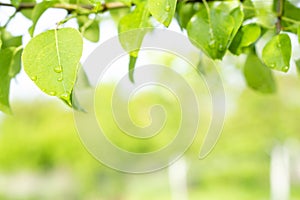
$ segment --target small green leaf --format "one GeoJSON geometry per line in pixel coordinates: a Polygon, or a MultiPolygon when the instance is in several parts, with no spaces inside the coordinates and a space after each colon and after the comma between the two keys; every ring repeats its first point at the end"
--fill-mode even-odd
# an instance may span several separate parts
{"type": "Polygon", "coordinates": [[[262,54],[262,58],[265,64],[269,67],[280,71],[286,72],[288,71],[290,66],[291,52],[291,42],[290,37],[286,34],[280,34],[275,36],[267,43],[263,49],[262,54]]]}
{"type": "Polygon", "coordinates": [[[49,8],[58,2],[56,1],[44,1],[42,2],[37,4],[34,8],[32,12],[32,14],[31,18],[33,23],[31,27],[29,28],[29,32],[31,36],[32,37],[33,37],[34,31],[37,23],[42,14],[49,8]]]}
{"type": "Polygon", "coordinates": [[[202,8],[197,14],[195,14],[192,18],[188,24],[187,29],[188,34],[189,38],[194,45],[199,48],[207,55],[213,59],[222,59],[225,54],[228,47],[230,43],[233,33],[237,26],[236,26],[234,18],[227,11],[217,7],[218,8],[211,8],[210,10],[202,8]]]}
{"type": "Polygon", "coordinates": [[[2,44],[2,49],[8,48],[11,47],[18,47],[22,45],[22,36],[13,36],[7,31],[6,30],[6,29],[2,27],[1,29],[0,27],[0,32],[2,44]]]}
{"type": "MultiPolygon", "coordinates": [[[[29,9],[22,9],[21,12],[26,18],[31,19],[33,9],[31,8],[27,8],[29,9]]],[[[20,0],[20,2],[25,3],[36,3],[36,1],[34,0],[20,0]]]]}
{"type": "Polygon", "coordinates": [[[78,70],[76,82],[76,88],[82,89],[91,88],[92,88],[91,84],[86,73],[81,65],[80,66],[78,70]]]}
{"type": "Polygon", "coordinates": [[[250,0],[246,0],[243,2],[244,18],[245,20],[248,19],[254,18],[256,15],[256,10],[254,5],[252,1],[250,0]]]}
{"type": "Polygon", "coordinates": [[[92,87],[86,73],[81,65],[80,66],[78,70],[76,83],[75,87],[77,88],[73,90],[72,93],[71,97],[71,101],[69,102],[67,102],[63,99],[62,99],[65,103],[69,105],[70,102],[71,102],[73,108],[78,111],[85,112],[87,111],[80,105],[80,103],[77,98],[75,91],[77,91],[83,89],[92,89],[92,87]]]}
{"type": "Polygon", "coordinates": [[[115,9],[109,10],[109,12],[111,16],[111,17],[117,26],[119,23],[120,19],[121,19],[126,15],[130,13],[130,8],[124,8],[120,9],[115,9]]]}
{"type": "Polygon", "coordinates": [[[9,48],[5,49],[0,51],[0,110],[8,114],[12,113],[11,112],[9,101],[9,97],[10,83],[11,77],[8,75],[10,70],[11,62],[13,55],[13,49],[9,48]]]}
{"type": "Polygon", "coordinates": [[[98,42],[100,38],[99,20],[95,19],[94,20],[90,19],[86,16],[78,16],[77,19],[79,27],[80,32],[82,33],[84,37],[92,42],[98,42]]]}
{"type": "Polygon", "coordinates": [[[33,38],[24,49],[22,56],[22,60],[25,72],[35,83],[41,90],[49,95],[58,97],[68,102],[71,102],[71,95],[76,79],[77,70],[82,53],[83,43],[81,35],[76,29],[70,28],[63,28],[58,30],[49,30],[33,38]]]}
{"type": "Polygon", "coordinates": [[[84,29],[83,34],[84,37],[89,40],[93,42],[98,42],[100,38],[100,32],[99,25],[99,21],[95,19],[96,20],[92,20],[92,21],[88,27],[84,29]]]}
{"type": "MultiPolygon", "coordinates": [[[[118,27],[119,37],[120,42],[122,46],[130,55],[130,59],[132,60],[131,56],[137,58],[138,56],[139,49],[142,43],[144,37],[147,32],[151,26],[149,22],[149,13],[145,6],[146,6],[146,2],[140,2],[142,3],[138,4],[134,11],[125,16],[121,19],[118,27]]],[[[132,74],[133,74],[133,70],[135,66],[135,62],[130,62],[130,66],[128,67],[132,69],[132,74]]],[[[133,75],[129,78],[133,81],[133,75]]]]}
{"type": "Polygon", "coordinates": [[[257,56],[256,54],[252,53],[250,53],[247,58],[244,68],[244,75],[247,83],[249,87],[260,92],[265,93],[272,93],[276,92],[276,84],[274,80],[272,72],[269,68],[265,66],[257,56]]]}
{"type": "Polygon", "coordinates": [[[140,3],[142,4],[138,4],[134,11],[125,16],[121,19],[118,27],[119,39],[121,44],[124,49],[130,53],[132,52],[131,56],[133,56],[137,53],[135,51],[139,49],[142,43],[144,37],[147,32],[147,28],[151,27],[151,26],[149,22],[149,13],[146,8],[144,3],[140,3]],[[129,33],[131,32],[132,34],[129,33]]]}
{"type": "Polygon", "coordinates": [[[187,3],[183,1],[179,1],[177,5],[177,13],[176,17],[179,24],[182,29],[186,29],[188,23],[194,14],[199,10],[202,5],[202,4],[196,2],[194,3],[187,3]]]}
{"type": "Polygon", "coordinates": [[[291,3],[290,1],[286,0],[284,2],[283,12],[284,10],[283,15],[283,16],[288,18],[291,19],[298,21],[300,21],[300,17],[299,12],[300,14],[300,8],[291,3]]]}
{"type": "MultiPolygon", "coordinates": [[[[86,111],[80,104],[77,97],[76,96],[75,92],[73,91],[72,90],[71,99],[70,101],[73,108],[74,109],[81,112],[86,112],[86,111]]],[[[65,101],[64,99],[61,100],[65,101]]],[[[68,102],[65,103],[69,104],[68,102]]]]}
{"type": "Polygon", "coordinates": [[[167,27],[169,26],[173,18],[175,12],[176,6],[176,0],[148,0],[148,4],[149,10],[153,17],[159,22],[163,24],[167,27]]]}
{"type": "Polygon", "coordinates": [[[238,7],[234,9],[234,10],[230,12],[230,14],[233,18],[235,22],[234,28],[231,34],[230,42],[231,41],[232,41],[235,36],[240,28],[243,22],[244,18],[244,14],[240,6],[238,6],[238,7]]]}
{"type": "Polygon", "coordinates": [[[136,64],[137,58],[138,57],[130,56],[129,67],[129,77],[130,81],[134,83],[134,69],[136,64]]]}
{"type": "Polygon", "coordinates": [[[12,58],[9,71],[8,75],[12,78],[14,78],[19,72],[20,74],[21,68],[21,57],[23,50],[22,48],[12,48],[13,52],[12,58]]]}
{"type": "Polygon", "coordinates": [[[249,46],[257,41],[261,34],[261,27],[255,24],[248,24],[239,29],[239,30],[232,42],[229,48],[229,49],[232,53],[236,55],[240,55],[243,51],[244,48],[249,46]]]}

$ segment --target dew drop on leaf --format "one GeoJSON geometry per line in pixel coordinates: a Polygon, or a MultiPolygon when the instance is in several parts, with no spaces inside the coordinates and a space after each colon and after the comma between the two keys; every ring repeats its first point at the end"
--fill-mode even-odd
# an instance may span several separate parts
{"type": "Polygon", "coordinates": [[[209,44],[210,49],[211,48],[215,48],[215,40],[211,40],[209,44]]]}
{"type": "Polygon", "coordinates": [[[169,12],[171,8],[170,5],[166,5],[165,10],[165,11],[169,12]]]}
{"type": "Polygon", "coordinates": [[[62,94],[60,97],[63,99],[68,99],[69,97],[70,96],[66,93],[62,94]]]}
{"type": "Polygon", "coordinates": [[[56,80],[60,82],[63,81],[63,77],[60,77],[56,80]]]}
{"type": "Polygon", "coordinates": [[[288,68],[290,67],[286,66],[282,69],[286,72],[290,69],[288,68]]]}
{"type": "Polygon", "coordinates": [[[56,92],[52,91],[49,93],[51,96],[55,96],[56,94],[56,92]]]}
{"type": "Polygon", "coordinates": [[[31,80],[35,82],[36,80],[37,82],[37,76],[33,76],[32,75],[31,80]]]}
{"type": "Polygon", "coordinates": [[[218,48],[219,51],[224,51],[224,47],[221,43],[218,48]]]}
{"type": "Polygon", "coordinates": [[[270,64],[270,68],[275,68],[275,64],[270,64]]]}
{"type": "Polygon", "coordinates": [[[54,71],[57,73],[61,73],[62,71],[62,66],[60,65],[56,67],[55,66],[54,71]]]}

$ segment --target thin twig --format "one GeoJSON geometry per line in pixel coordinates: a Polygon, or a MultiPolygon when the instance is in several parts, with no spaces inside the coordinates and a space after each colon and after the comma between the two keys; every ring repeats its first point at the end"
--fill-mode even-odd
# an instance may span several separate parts
{"type": "MultiPolygon", "coordinates": [[[[120,2],[112,2],[110,3],[103,3],[101,6],[97,7],[94,6],[90,4],[78,4],[80,5],[65,3],[59,3],[55,4],[50,8],[64,9],[70,12],[77,10],[87,10],[93,12],[100,12],[98,13],[104,12],[108,10],[124,8],[128,7],[128,6],[120,2]]],[[[16,8],[13,4],[5,3],[0,2],[0,6],[13,7],[15,7],[17,11],[19,11],[27,9],[32,9],[38,4],[34,3],[24,2],[19,4],[16,8]]]]}

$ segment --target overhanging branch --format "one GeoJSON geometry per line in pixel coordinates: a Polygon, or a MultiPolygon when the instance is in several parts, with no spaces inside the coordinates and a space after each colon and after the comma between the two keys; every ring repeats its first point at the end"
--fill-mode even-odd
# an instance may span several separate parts
{"type": "MultiPolygon", "coordinates": [[[[110,3],[104,3],[99,6],[96,7],[90,4],[79,4],[59,3],[55,4],[50,8],[64,9],[70,12],[78,10],[85,10],[93,12],[104,12],[108,10],[110,10],[124,8],[128,7],[128,6],[120,2],[112,2],[110,3]]],[[[37,5],[36,3],[24,2],[19,4],[18,7],[8,3],[4,3],[0,2],[0,6],[12,7],[16,8],[17,11],[25,10],[26,9],[32,9],[37,5]]]]}

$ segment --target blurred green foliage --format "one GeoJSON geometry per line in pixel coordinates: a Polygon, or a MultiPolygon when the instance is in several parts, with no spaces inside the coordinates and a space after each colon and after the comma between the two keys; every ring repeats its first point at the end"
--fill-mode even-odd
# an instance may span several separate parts
{"type": "MultiPolygon", "coordinates": [[[[168,183],[168,175],[166,169],[152,174],[138,175],[123,174],[112,170],[98,163],[87,151],[81,143],[76,131],[71,110],[65,110],[64,106],[50,101],[49,102],[15,103],[14,116],[4,116],[0,128],[0,187],[1,179],[8,180],[16,174],[23,172],[44,177],[50,179],[52,172],[63,170],[65,174],[70,174],[70,190],[57,192],[54,188],[49,187],[49,193],[36,193],[26,196],[13,196],[4,191],[9,185],[0,190],[0,199],[118,199],[159,199],[170,199],[170,189],[168,183]]],[[[269,199],[269,173],[270,153],[275,144],[283,144],[287,140],[300,140],[299,125],[300,106],[299,97],[300,81],[293,76],[287,77],[278,77],[278,93],[273,95],[260,95],[248,89],[242,92],[237,101],[235,111],[228,115],[221,138],[213,152],[205,160],[198,160],[199,149],[203,138],[203,129],[185,156],[188,164],[187,176],[189,199],[227,200],[238,199],[269,199]]],[[[149,116],[144,107],[154,102],[163,104],[169,113],[178,113],[178,108],[171,106],[174,100],[150,93],[144,93],[133,100],[136,107],[130,111],[135,122],[144,125],[149,123],[149,116]]],[[[130,150],[138,152],[151,151],[155,147],[159,147],[171,137],[162,137],[158,140],[153,140],[145,148],[136,141],[130,142],[128,138],[116,137],[111,139],[121,147],[126,147],[130,150]]],[[[291,200],[300,199],[300,186],[299,181],[292,181],[291,200]]],[[[178,126],[178,117],[168,122],[165,132],[171,131],[178,126]]],[[[103,103],[104,116],[109,121],[110,112],[105,101],[103,103]]],[[[103,90],[110,96],[110,86],[106,85],[103,90]]],[[[116,130],[116,125],[108,124],[109,130],[116,130]]],[[[18,192],[22,185],[13,185],[18,192]]]]}

